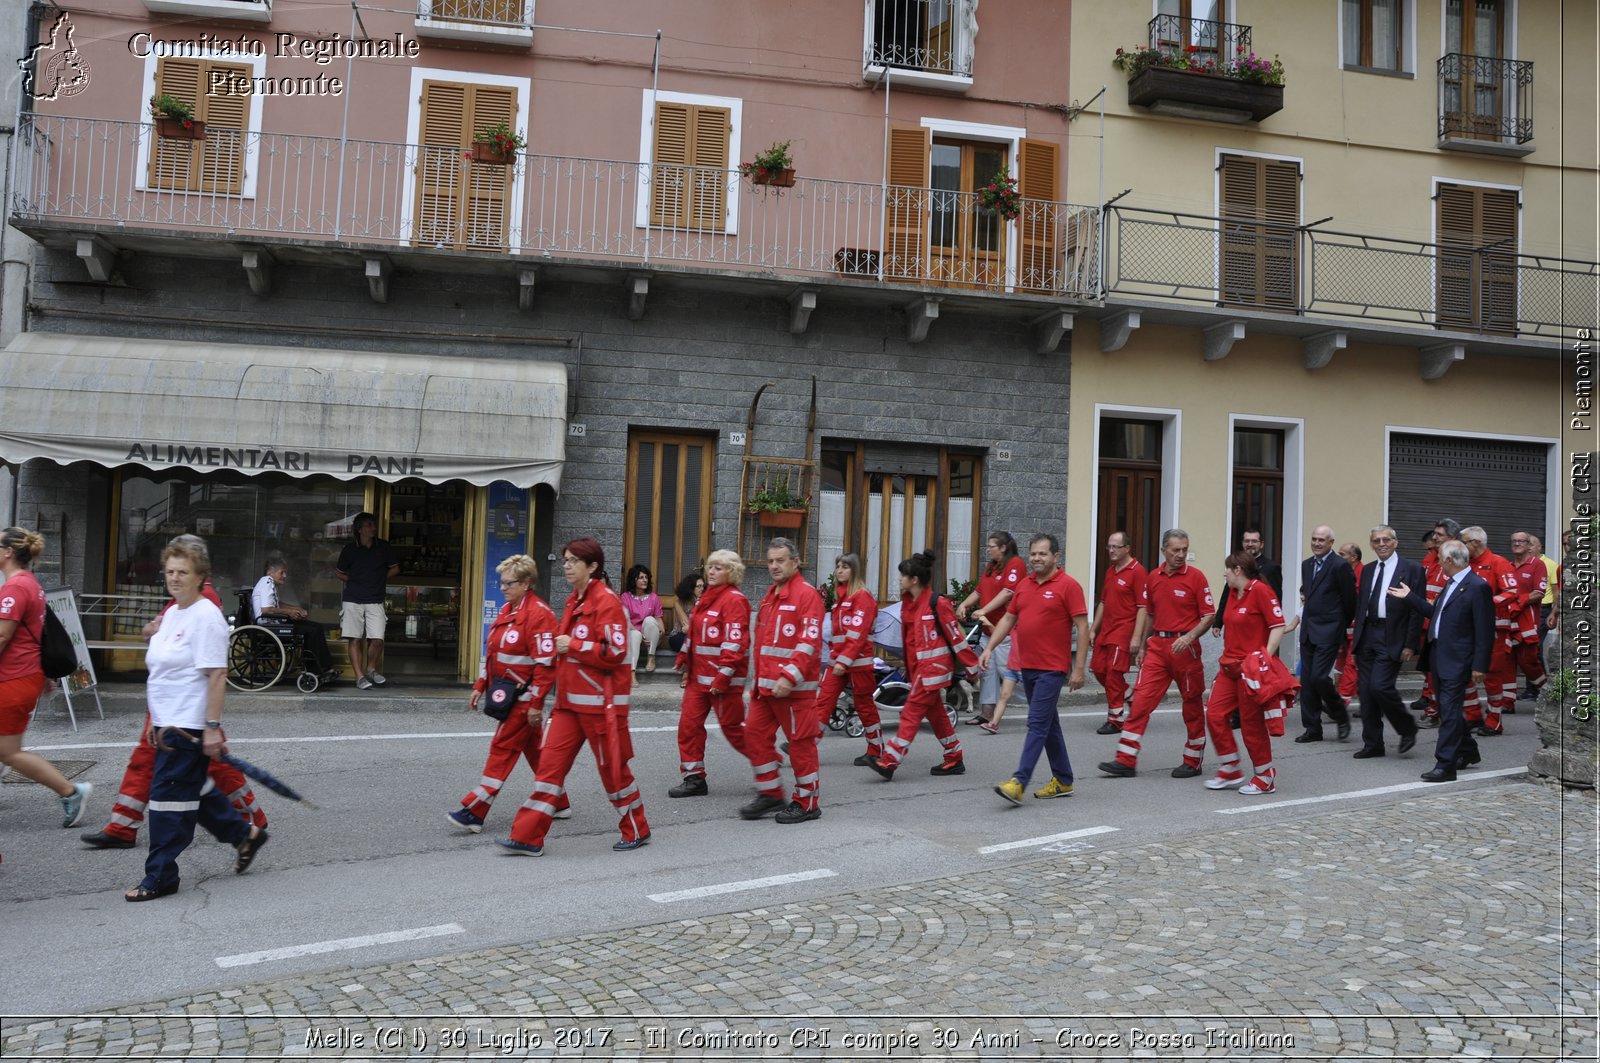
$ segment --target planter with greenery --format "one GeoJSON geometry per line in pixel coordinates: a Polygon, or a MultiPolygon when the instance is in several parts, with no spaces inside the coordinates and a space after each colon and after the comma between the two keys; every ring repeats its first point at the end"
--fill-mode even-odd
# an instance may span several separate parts
{"type": "Polygon", "coordinates": [[[1285,70],[1280,58],[1269,59],[1242,48],[1232,57],[1224,60],[1215,52],[1188,45],[1180,48],[1140,46],[1131,52],[1118,48],[1112,64],[1129,75],[1129,103],[1192,116],[1258,121],[1283,109],[1285,70]]]}
{"type": "Polygon", "coordinates": [[[155,120],[157,135],[163,138],[176,139],[203,140],[205,136],[205,122],[195,119],[193,107],[168,94],[150,97],[149,106],[150,114],[155,120]]]}
{"type": "Polygon", "coordinates": [[[795,173],[792,160],[788,153],[791,141],[775,143],[766,150],[756,155],[752,161],[739,165],[740,175],[750,178],[753,184],[777,187],[792,187],[795,182],[795,173]]]}
{"type": "Polygon", "coordinates": [[[526,147],[525,137],[503,121],[498,124],[480,131],[472,142],[472,151],[466,156],[476,162],[499,165],[511,165],[515,160],[515,155],[526,147]]]}
{"type": "Polygon", "coordinates": [[[779,480],[766,483],[747,500],[746,507],[749,512],[755,514],[761,527],[778,528],[800,528],[810,504],[809,497],[793,493],[786,481],[779,480]]]}

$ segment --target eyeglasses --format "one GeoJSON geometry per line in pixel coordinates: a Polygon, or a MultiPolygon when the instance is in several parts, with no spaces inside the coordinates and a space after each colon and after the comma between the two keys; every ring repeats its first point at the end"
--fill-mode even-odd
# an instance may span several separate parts
{"type": "Polygon", "coordinates": [[[521,579],[517,579],[515,580],[503,580],[499,581],[499,588],[504,589],[516,586],[528,581],[521,579]]]}
{"type": "Polygon", "coordinates": [[[561,559],[561,563],[565,566],[570,565],[575,565],[581,563],[581,559],[569,556],[565,556],[561,559]]]}

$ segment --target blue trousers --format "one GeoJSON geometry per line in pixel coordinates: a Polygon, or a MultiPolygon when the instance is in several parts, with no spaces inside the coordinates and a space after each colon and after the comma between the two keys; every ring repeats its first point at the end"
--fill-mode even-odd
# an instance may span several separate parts
{"type": "Polygon", "coordinates": [[[208,775],[209,760],[202,751],[200,730],[175,730],[165,738],[169,748],[157,750],[147,809],[150,845],[142,885],[150,890],[178,884],[177,857],[192,843],[197,822],[220,841],[235,846],[250,834],[250,827],[220,791],[216,790],[208,775]]]}
{"type": "Polygon", "coordinates": [[[1074,777],[1058,713],[1058,701],[1066,676],[1064,672],[1022,668],[1022,681],[1028,704],[1027,732],[1015,778],[1024,785],[1028,785],[1042,751],[1047,757],[1054,777],[1063,785],[1071,785],[1074,777]]]}

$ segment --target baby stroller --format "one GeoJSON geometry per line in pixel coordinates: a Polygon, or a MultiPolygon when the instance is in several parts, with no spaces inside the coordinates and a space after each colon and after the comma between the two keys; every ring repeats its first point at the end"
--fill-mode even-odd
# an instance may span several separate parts
{"type": "MultiPolygon", "coordinates": [[[[903,642],[900,613],[901,602],[879,609],[872,636],[875,646],[891,659],[874,656],[875,686],[873,700],[881,714],[891,711],[898,714],[910,694],[910,684],[903,670],[903,642]]],[[[851,737],[860,737],[864,732],[850,691],[847,687],[842,693],[827,723],[831,730],[844,732],[851,737]]],[[[972,685],[959,674],[945,691],[944,701],[953,723],[959,724],[964,717],[972,712],[974,693],[972,685]]],[[[964,640],[970,645],[976,646],[980,633],[980,626],[975,624],[964,640]]]]}

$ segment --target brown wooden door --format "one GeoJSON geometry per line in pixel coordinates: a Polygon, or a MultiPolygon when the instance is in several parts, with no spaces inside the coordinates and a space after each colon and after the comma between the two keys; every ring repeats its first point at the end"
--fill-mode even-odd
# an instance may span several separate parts
{"type": "Polygon", "coordinates": [[[1446,0],[1446,54],[1458,53],[1463,56],[1457,78],[1448,78],[1444,85],[1446,129],[1457,135],[1480,139],[1499,139],[1504,101],[1501,86],[1502,67],[1496,60],[1504,58],[1505,26],[1505,0],[1446,0]],[[1474,59],[1486,60],[1478,64],[1474,59]]]}
{"type": "Polygon", "coordinates": [[[1477,329],[1500,332],[1517,331],[1517,275],[1518,193],[1514,190],[1440,184],[1437,196],[1436,320],[1440,327],[1477,329]]]}
{"type": "Polygon", "coordinates": [[[700,566],[711,549],[711,509],[715,439],[706,436],[650,432],[631,432],[627,463],[627,490],[624,520],[623,563],[616,567],[620,574],[636,563],[650,566],[659,594],[668,594],[677,581],[700,566]]]}
{"type": "Polygon", "coordinates": [[[934,139],[930,157],[930,200],[929,239],[932,279],[954,287],[997,287],[1004,284],[1007,221],[996,210],[979,207],[974,192],[1008,166],[1008,151],[1004,146],[991,143],[934,139]]]}
{"type": "Polygon", "coordinates": [[[1265,555],[1269,557],[1281,557],[1284,483],[1284,458],[1285,432],[1280,429],[1238,428],[1234,430],[1233,460],[1232,539],[1230,550],[1239,549],[1244,529],[1255,527],[1261,530],[1265,555]]]}
{"type": "Polygon", "coordinates": [[[1097,524],[1101,545],[1112,532],[1122,530],[1128,535],[1131,554],[1149,569],[1159,562],[1161,470],[1150,466],[1101,462],[1097,524]]]}
{"type": "Polygon", "coordinates": [[[1269,309],[1295,310],[1298,306],[1298,240],[1300,176],[1298,163],[1242,156],[1223,155],[1221,167],[1221,238],[1219,303],[1269,309]]]}

